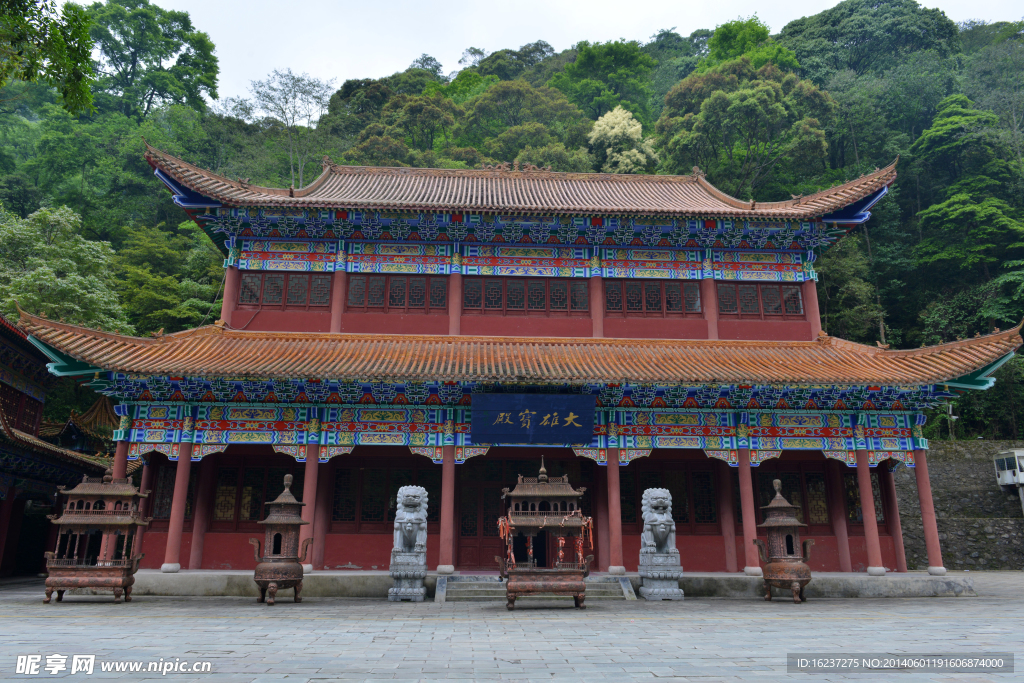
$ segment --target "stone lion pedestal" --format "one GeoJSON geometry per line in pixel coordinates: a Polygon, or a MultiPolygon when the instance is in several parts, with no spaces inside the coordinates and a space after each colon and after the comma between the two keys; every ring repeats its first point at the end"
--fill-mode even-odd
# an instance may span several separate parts
{"type": "Polygon", "coordinates": [[[642,582],[639,592],[641,596],[647,600],[682,600],[685,594],[679,587],[679,581],[683,572],[679,553],[675,541],[676,529],[671,510],[671,493],[665,489],[647,489],[642,496],[643,529],[641,550],[639,558],[639,572],[642,582]]]}
{"type": "Polygon", "coordinates": [[[427,492],[424,488],[416,486],[406,486],[399,489],[397,496],[397,510],[394,525],[394,543],[389,570],[395,584],[388,591],[388,601],[424,601],[426,596],[424,581],[427,575],[426,554],[427,524],[427,492]]]}

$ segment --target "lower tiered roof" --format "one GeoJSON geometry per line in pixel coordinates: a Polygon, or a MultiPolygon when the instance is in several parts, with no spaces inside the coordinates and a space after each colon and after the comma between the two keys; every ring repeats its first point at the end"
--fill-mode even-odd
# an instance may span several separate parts
{"type": "Polygon", "coordinates": [[[646,383],[679,384],[699,383],[821,385],[932,385],[970,376],[977,380],[1022,345],[1021,327],[962,341],[910,350],[889,350],[858,344],[825,335],[814,341],[665,340],[338,334],[240,331],[218,326],[208,326],[155,338],[130,337],[47,320],[22,312],[21,325],[46,350],[79,375],[101,370],[151,376],[195,376],[241,378],[320,378],[410,382],[441,381],[555,383],[646,383]]]}

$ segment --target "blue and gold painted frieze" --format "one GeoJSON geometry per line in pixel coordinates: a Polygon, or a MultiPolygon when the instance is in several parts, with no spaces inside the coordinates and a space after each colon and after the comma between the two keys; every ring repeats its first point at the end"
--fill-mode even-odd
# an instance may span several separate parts
{"type": "Polygon", "coordinates": [[[702,218],[656,220],[643,218],[504,215],[499,216],[455,213],[406,213],[238,208],[220,207],[195,216],[217,243],[223,243],[225,237],[294,240],[298,239],[366,241],[466,243],[519,245],[606,246],[690,249],[792,250],[806,252],[829,245],[845,232],[822,222],[763,222],[702,218]]]}

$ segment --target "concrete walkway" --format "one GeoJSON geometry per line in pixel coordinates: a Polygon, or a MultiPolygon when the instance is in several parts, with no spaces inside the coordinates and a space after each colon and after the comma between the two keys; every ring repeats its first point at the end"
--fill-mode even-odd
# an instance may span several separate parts
{"type": "MultiPolygon", "coordinates": [[[[41,580],[0,583],[0,680],[98,679],[249,682],[382,680],[577,681],[806,681],[887,680],[873,675],[786,674],[786,653],[966,653],[1024,651],[1024,572],[971,572],[977,599],[813,599],[804,604],[756,599],[689,598],[680,602],[595,602],[584,611],[538,602],[509,613],[501,603],[388,603],[380,599],[310,598],[297,605],[284,599],[271,608],[247,598],[140,597],[129,604],[113,604],[107,596],[66,597],[64,603],[43,605],[41,580]],[[95,674],[17,676],[15,670],[17,655],[52,655],[95,654],[95,674]],[[210,661],[212,673],[103,673],[101,663],[128,660],[146,663],[161,660],[210,661]]],[[[888,681],[974,681],[1021,680],[1021,674],[991,675],[901,673],[888,681]]]]}

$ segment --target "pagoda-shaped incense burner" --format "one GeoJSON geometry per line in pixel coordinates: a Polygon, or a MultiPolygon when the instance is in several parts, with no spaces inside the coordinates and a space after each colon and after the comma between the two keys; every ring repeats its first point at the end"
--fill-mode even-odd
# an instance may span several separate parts
{"type": "Polygon", "coordinates": [[[254,538],[249,541],[254,547],[254,553],[257,564],[253,578],[259,587],[260,595],[258,601],[273,605],[278,590],[294,587],[294,602],[300,603],[303,574],[303,563],[312,538],[303,541],[300,555],[299,542],[300,526],[310,523],[302,520],[301,509],[305,504],[297,500],[290,490],[294,478],[289,474],[284,476],[284,490],[275,500],[266,504],[268,511],[267,518],[257,523],[265,525],[264,556],[260,557],[260,541],[254,538]]]}
{"type": "Polygon", "coordinates": [[[131,601],[131,591],[142,555],[137,547],[138,531],[151,520],[141,516],[140,501],[149,495],[141,492],[127,479],[113,479],[111,470],[107,469],[102,478],[83,477],[83,481],[69,491],[57,487],[67,498],[61,514],[48,516],[59,529],[55,551],[44,553],[48,575],[45,581],[45,603],[50,603],[52,594],[56,589],[58,602],[62,601],[65,590],[72,588],[108,588],[113,590],[114,602],[120,602],[123,593],[126,602],[131,601]]]}
{"type": "Polygon", "coordinates": [[[757,526],[767,530],[767,549],[760,539],[753,540],[765,565],[763,572],[765,600],[771,601],[771,586],[786,590],[791,590],[795,604],[805,600],[804,589],[811,579],[811,572],[807,562],[810,556],[810,547],[814,544],[814,540],[804,540],[801,553],[800,528],[807,526],[799,522],[796,513],[800,508],[789,503],[781,494],[781,481],[776,479],[773,483],[776,494],[773,500],[766,506],[761,507],[765,512],[765,522],[757,526]]]}
{"type": "Polygon", "coordinates": [[[506,557],[496,557],[502,577],[507,579],[506,590],[507,608],[512,611],[517,596],[542,594],[571,595],[577,608],[585,609],[585,581],[593,555],[583,556],[585,542],[593,549],[593,519],[582,514],[579,504],[586,488],[573,489],[566,476],[549,478],[542,457],[538,478],[526,478],[520,475],[514,490],[503,489],[502,498],[510,500],[507,515],[498,519],[499,534],[506,543],[506,557]],[[547,531],[557,542],[557,559],[551,568],[536,567],[533,549],[533,541],[541,531],[547,531]],[[516,535],[526,536],[527,556],[523,562],[517,562],[513,548],[516,535]],[[566,544],[570,545],[571,560],[566,558],[566,544]]]}

